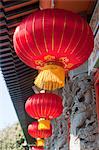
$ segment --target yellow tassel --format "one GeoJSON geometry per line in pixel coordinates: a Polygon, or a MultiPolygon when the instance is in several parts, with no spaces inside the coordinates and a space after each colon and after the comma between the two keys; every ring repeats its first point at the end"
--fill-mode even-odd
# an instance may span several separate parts
{"type": "Polygon", "coordinates": [[[39,138],[37,138],[37,144],[35,145],[40,146],[44,147],[44,140],[39,138]]]}
{"type": "Polygon", "coordinates": [[[50,120],[46,120],[41,118],[41,119],[38,120],[39,124],[38,125],[38,130],[50,130],[50,120]]]}
{"type": "Polygon", "coordinates": [[[64,87],[65,77],[65,71],[63,67],[56,65],[46,65],[43,69],[38,75],[36,78],[35,82],[34,83],[35,85],[41,89],[48,90],[53,90],[64,87]]]}

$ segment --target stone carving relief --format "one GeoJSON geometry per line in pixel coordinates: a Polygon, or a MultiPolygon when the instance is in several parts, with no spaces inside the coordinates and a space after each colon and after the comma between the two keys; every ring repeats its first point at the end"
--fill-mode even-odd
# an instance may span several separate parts
{"type": "MultiPolygon", "coordinates": [[[[92,78],[86,75],[84,76],[79,76],[75,78],[75,79],[71,81],[69,80],[66,84],[63,90],[63,99],[64,111],[64,115],[66,115],[70,114],[71,126],[71,131],[70,129],[71,135],[73,135],[75,138],[75,142],[78,138],[80,141],[80,145],[79,150],[99,150],[99,144],[97,139],[99,138],[98,132],[97,129],[97,124],[96,107],[95,100],[93,94],[93,87],[92,78]]],[[[72,149],[72,145],[69,150],[74,150],[74,146],[73,149],[72,149]]]]}
{"type": "Polygon", "coordinates": [[[51,140],[47,139],[46,142],[46,149],[51,150],[68,150],[67,134],[67,120],[66,120],[64,115],[61,115],[60,117],[52,121],[53,133],[50,139],[51,140]]]}

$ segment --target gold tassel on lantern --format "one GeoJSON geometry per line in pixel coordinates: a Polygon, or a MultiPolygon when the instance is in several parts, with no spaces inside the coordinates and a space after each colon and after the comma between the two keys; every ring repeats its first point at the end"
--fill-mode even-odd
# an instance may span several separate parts
{"type": "Polygon", "coordinates": [[[49,90],[53,90],[64,87],[65,77],[65,71],[63,67],[56,65],[46,65],[38,75],[36,78],[35,82],[34,82],[36,86],[40,88],[40,89],[49,90]]]}
{"type": "Polygon", "coordinates": [[[37,144],[36,144],[39,148],[39,146],[44,147],[44,143],[45,143],[43,139],[37,138],[37,144]]]}
{"type": "Polygon", "coordinates": [[[50,130],[50,120],[46,120],[42,118],[38,120],[39,124],[38,125],[38,130],[50,130]]]}

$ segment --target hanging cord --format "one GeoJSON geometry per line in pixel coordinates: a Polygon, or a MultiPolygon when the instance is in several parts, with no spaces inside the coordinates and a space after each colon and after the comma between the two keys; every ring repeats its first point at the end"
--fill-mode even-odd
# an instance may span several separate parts
{"type": "Polygon", "coordinates": [[[39,6],[40,10],[47,9],[48,8],[52,8],[50,9],[54,8],[54,0],[46,0],[48,1],[44,0],[39,0],[40,5],[39,6]]]}
{"type": "Polygon", "coordinates": [[[51,0],[51,5],[53,9],[55,5],[54,1],[56,0],[51,0]]]}

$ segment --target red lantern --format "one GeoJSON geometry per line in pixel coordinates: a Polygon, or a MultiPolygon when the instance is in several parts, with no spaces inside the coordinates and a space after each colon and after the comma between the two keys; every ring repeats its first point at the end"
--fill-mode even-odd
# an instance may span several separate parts
{"type": "Polygon", "coordinates": [[[57,95],[50,93],[38,93],[40,94],[35,94],[29,97],[25,105],[26,112],[32,117],[36,119],[44,118],[49,119],[53,119],[59,117],[61,115],[63,108],[62,104],[62,100],[61,97],[60,97],[57,95]]]}
{"type": "Polygon", "coordinates": [[[33,146],[31,149],[32,150],[44,150],[44,148],[42,147],[33,146]]]}
{"type": "Polygon", "coordinates": [[[28,131],[29,135],[33,137],[34,138],[47,138],[51,136],[52,134],[52,127],[50,124],[50,130],[38,130],[38,122],[34,122],[28,126],[28,131]]]}
{"type": "Polygon", "coordinates": [[[47,10],[37,11],[30,15],[20,23],[20,24],[16,29],[15,33],[14,34],[14,47],[17,54],[21,60],[29,66],[33,68],[39,69],[41,71],[35,81],[35,83],[38,87],[49,90],[53,90],[57,88],[63,87],[64,85],[65,72],[66,72],[79,66],[85,62],[87,60],[93,49],[93,42],[94,40],[92,32],[89,26],[85,20],[83,18],[76,14],[68,11],[56,9],[45,9],[47,10]],[[60,74],[61,71],[61,76],[60,74]]]}

